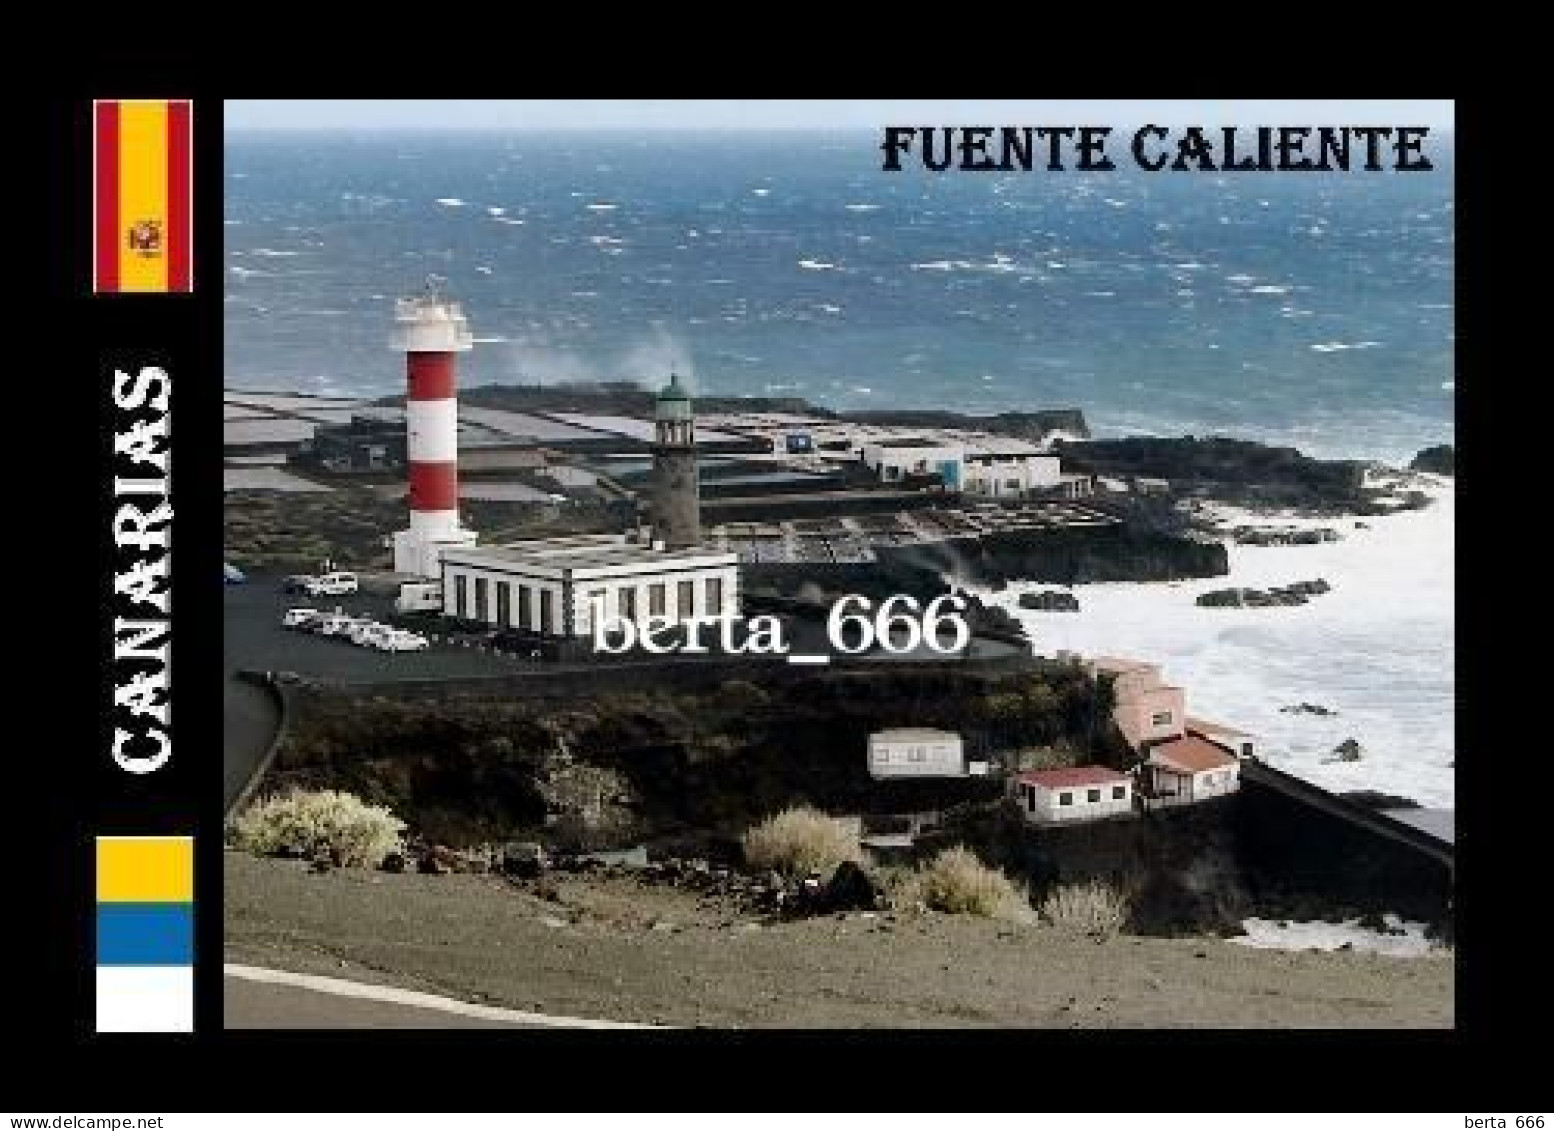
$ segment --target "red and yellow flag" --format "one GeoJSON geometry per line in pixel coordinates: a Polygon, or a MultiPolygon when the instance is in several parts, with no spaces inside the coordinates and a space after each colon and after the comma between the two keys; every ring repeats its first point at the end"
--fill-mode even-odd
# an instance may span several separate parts
{"type": "Polygon", "coordinates": [[[191,290],[192,236],[191,211],[192,179],[192,106],[189,100],[100,100],[94,103],[95,185],[94,292],[187,292],[191,290]]]}

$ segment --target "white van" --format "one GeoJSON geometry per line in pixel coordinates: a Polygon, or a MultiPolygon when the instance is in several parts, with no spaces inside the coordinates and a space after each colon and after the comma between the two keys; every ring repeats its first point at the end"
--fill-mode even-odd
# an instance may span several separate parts
{"type": "Polygon", "coordinates": [[[314,596],[356,593],[359,588],[357,575],[350,572],[332,572],[313,578],[306,583],[307,594],[314,596]]]}
{"type": "Polygon", "coordinates": [[[391,629],[386,633],[374,639],[373,643],[382,650],[396,652],[425,650],[430,642],[426,637],[417,633],[399,629],[391,629]]]}

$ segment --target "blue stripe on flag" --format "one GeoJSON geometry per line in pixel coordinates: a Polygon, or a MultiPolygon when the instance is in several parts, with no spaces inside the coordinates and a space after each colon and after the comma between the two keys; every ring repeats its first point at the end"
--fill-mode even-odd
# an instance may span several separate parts
{"type": "Polygon", "coordinates": [[[97,965],[140,966],[191,965],[193,961],[193,903],[99,903],[97,907],[97,965]]]}

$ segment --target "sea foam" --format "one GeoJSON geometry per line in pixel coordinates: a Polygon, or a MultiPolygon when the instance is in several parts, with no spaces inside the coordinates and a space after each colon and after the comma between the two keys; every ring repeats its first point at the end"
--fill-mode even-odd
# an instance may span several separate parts
{"type": "Polygon", "coordinates": [[[1272,764],[1337,791],[1372,789],[1407,797],[1429,807],[1454,807],[1454,496],[1450,481],[1421,476],[1434,502],[1424,509],[1365,519],[1279,519],[1280,525],[1337,527],[1342,540],[1305,546],[1229,546],[1230,576],[1176,582],[1091,584],[1072,587],[1082,606],[1079,614],[1020,610],[1019,594],[1055,586],[1016,581],[999,594],[975,589],[988,602],[1005,607],[1027,625],[1040,655],[1067,649],[1085,655],[1119,654],[1162,663],[1167,680],[1187,689],[1189,711],[1252,731],[1262,739],[1262,756],[1272,764]],[[1231,586],[1272,587],[1323,577],[1333,588],[1300,607],[1208,608],[1195,605],[1198,593],[1231,586]],[[1363,749],[1357,762],[1332,761],[1334,747],[1353,736],[1363,749]],[[1328,717],[1280,710],[1301,703],[1315,703],[1336,712],[1328,717]]]}

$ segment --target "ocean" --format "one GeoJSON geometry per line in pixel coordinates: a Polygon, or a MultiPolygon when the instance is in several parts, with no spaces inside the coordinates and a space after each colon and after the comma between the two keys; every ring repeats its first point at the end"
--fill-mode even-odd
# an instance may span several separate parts
{"type": "Polygon", "coordinates": [[[1376,790],[1433,807],[1455,807],[1454,493],[1448,480],[1433,478],[1430,507],[1365,519],[1315,520],[1252,518],[1241,513],[1236,521],[1337,528],[1342,540],[1310,546],[1229,546],[1230,576],[1170,583],[1081,585],[1071,588],[1082,606],[1079,614],[1022,610],[1016,603],[1022,592],[1064,587],[1017,582],[1000,594],[977,590],[987,601],[1005,607],[1026,625],[1038,653],[1118,654],[1160,662],[1167,682],[1186,688],[1188,712],[1253,732],[1268,762],[1335,791],[1376,790]],[[1269,588],[1322,577],[1333,587],[1301,607],[1209,608],[1195,605],[1198,593],[1233,586],[1269,588]],[[1359,762],[1335,761],[1334,748],[1351,736],[1363,747],[1359,762]],[[1328,715],[1286,711],[1302,703],[1326,708],[1328,715]]]}
{"type": "Polygon", "coordinates": [[[226,178],[226,380],[231,386],[382,395],[402,389],[402,373],[387,344],[392,299],[438,274],[467,308],[479,345],[462,363],[465,382],[625,379],[659,382],[673,366],[705,394],[796,394],[836,408],[951,407],[973,412],[1081,406],[1096,433],[1228,434],[1295,445],[1312,454],[1404,461],[1422,445],[1453,440],[1453,180],[1449,135],[1431,139],[1438,171],[1418,174],[1144,174],[1125,164],[1109,174],[881,172],[874,134],[632,135],[378,135],[241,133],[228,139],[226,178]]]}
{"type": "MultiPolygon", "coordinates": [[[[975,412],[1079,406],[1096,434],[1229,435],[1295,446],[1313,455],[1405,462],[1422,446],[1454,440],[1454,221],[1450,135],[1432,137],[1433,174],[1142,174],[881,172],[874,134],[618,135],[605,134],[419,135],[234,134],[227,143],[225,378],[229,387],[361,395],[402,392],[402,364],[387,346],[392,301],[438,274],[469,313],[478,346],[460,362],[463,383],[664,378],[672,367],[704,394],[797,395],[834,408],[949,408],[975,412]]],[[[1081,614],[1028,614],[1042,651],[1064,647],[1161,659],[1196,711],[1257,730],[1272,761],[1338,788],[1376,788],[1449,807],[1454,782],[1454,502],[1446,487],[1427,510],[1345,526],[1343,542],[1295,548],[1233,547],[1230,582],[1080,587],[1081,614]],[[1335,591],[1296,609],[1197,609],[1195,592],[1227,584],[1278,584],[1326,575],[1335,591]],[[1332,745],[1353,736],[1366,751],[1359,763],[1327,763],[1332,745]],[[1326,719],[1279,710],[1305,700],[1337,710],[1326,719]]]]}

